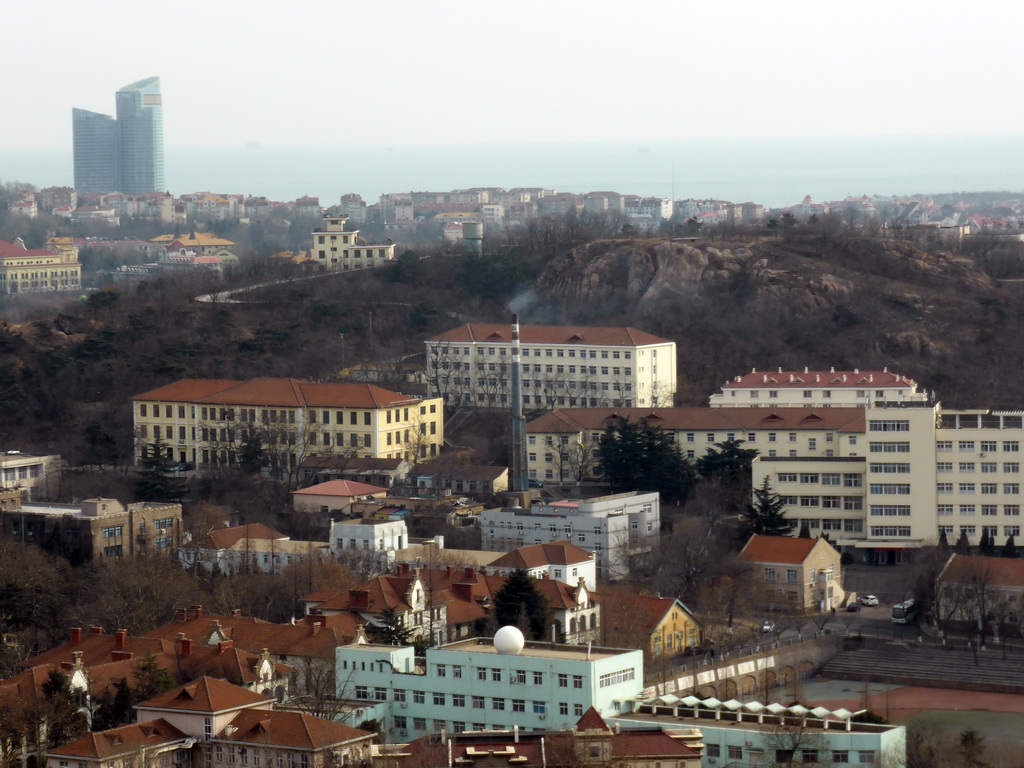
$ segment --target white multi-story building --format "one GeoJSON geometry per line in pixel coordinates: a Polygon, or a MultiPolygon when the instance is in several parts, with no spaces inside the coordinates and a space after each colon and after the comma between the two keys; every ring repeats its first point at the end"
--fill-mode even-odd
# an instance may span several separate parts
{"type": "MultiPolygon", "coordinates": [[[[520,329],[523,403],[527,411],[569,406],[612,407],[650,407],[671,405],[676,389],[676,343],[636,329],[617,327],[525,326],[520,329]]],[[[467,324],[426,341],[426,360],[429,391],[451,404],[508,407],[511,395],[511,324],[467,324]]]]}
{"type": "Polygon", "coordinates": [[[348,551],[377,552],[384,556],[393,558],[396,551],[406,549],[409,545],[408,529],[404,520],[394,521],[381,521],[357,519],[331,522],[329,542],[331,553],[337,557],[348,551]]]}
{"type": "Polygon", "coordinates": [[[0,453],[0,481],[3,489],[19,490],[25,500],[30,500],[36,494],[49,491],[56,481],[56,476],[61,465],[61,457],[57,455],[38,456],[13,450],[0,453]]]}
{"type": "Polygon", "coordinates": [[[323,268],[329,270],[348,270],[382,266],[394,260],[395,256],[395,244],[366,244],[359,236],[358,230],[345,231],[346,218],[342,216],[326,216],[323,221],[323,228],[312,233],[311,257],[323,268]]]}
{"type": "Polygon", "coordinates": [[[880,371],[837,371],[833,368],[829,371],[812,371],[805,367],[802,371],[784,371],[780,368],[776,371],[760,372],[755,369],[724,384],[721,391],[711,396],[708,403],[712,407],[865,407],[877,402],[902,403],[910,402],[923,403],[928,402],[928,392],[917,392],[917,383],[907,377],[889,372],[887,368],[880,371]]]}
{"type": "Polygon", "coordinates": [[[658,427],[671,437],[683,457],[694,460],[704,456],[708,450],[718,450],[719,442],[740,441],[744,449],[757,449],[762,456],[829,457],[843,455],[840,445],[855,444],[864,433],[864,408],[795,408],[756,409],[744,408],[594,408],[559,409],[527,423],[528,473],[532,479],[569,483],[596,477],[598,472],[598,450],[601,437],[609,425],[623,419],[634,423],[642,421],[653,427],[658,427]]]}
{"type": "Polygon", "coordinates": [[[505,551],[526,545],[566,540],[595,555],[598,576],[611,580],[623,577],[628,573],[632,558],[641,556],[660,533],[660,498],[658,493],[630,492],[586,499],[569,499],[533,504],[530,508],[506,507],[484,510],[481,516],[482,548],[493,551],[505,551]]]}
{"type": "Polygon", "coordinates": [[[416,661],[414,648],[367,644],[359,638],[355,644],[339,647],[336,652],[337,696],[388,703],[381,730],[391,741],[415,738],[443,730],[449,733],[511,729],[513,725],[526,730],[569,730],[591,706],[604,717],[628,712],[643,687],[643,651],[527,642],[520,650],[502,645],[499,633],[498,643],[486,638],[469,639],[426,650],[426,663],[416,661]]]}
{"type": "Polygon", "coordinates": [[[752,466],[754,488],[766,480],[785,503],[785,515],[798,524],[807,521],[811,534],[826,533],[841,551],[863,553],[863,559],[870,562],[901,562],[910,549],[935,543],[943,531],[951,544],[963,534],[975,545],[986,531],[999,546],[1011,535],[1019,539],[1021,528],[1021,447],[1024,442],[1024,411],[954,410],[914,402],[901,404],[877,404],[864,409],[865,423],[863,434],[849,434],[835,444],[833,456],[759,456],[752,466]]]}

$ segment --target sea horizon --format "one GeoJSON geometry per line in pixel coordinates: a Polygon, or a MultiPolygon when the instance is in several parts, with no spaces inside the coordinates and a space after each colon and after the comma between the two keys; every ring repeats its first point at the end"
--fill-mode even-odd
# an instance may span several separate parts
{"type": "MultiPolygon", "coordinates": [[[[575,193],[603,191],[678,199],[711,198],[779,207],[796,204],[808,194],[818,202],[866,195],[887,197],[994,191],[1024,192],[1024,135],[970,137],[915,137],[836,139],[728,140],[677,142],[624,142],[613,144],[549,144],[445,146],[365,146],[299,147],[254,145],[230,147],[166,147],[165,154],[166,188],[175,195],[204,191],[265,197],[286,202],[305,195],[318,197],[324,207],[335,204],[342,194],[357,193],[372,205],[382,193],[449,190],[473,187],[537,187],[575,193]]],[[[63,151],[29,150],[20,152],[0,150],[0,181],[32,183],[38,187],[72,185],[73,178],[71,148],[63,151]]]]}

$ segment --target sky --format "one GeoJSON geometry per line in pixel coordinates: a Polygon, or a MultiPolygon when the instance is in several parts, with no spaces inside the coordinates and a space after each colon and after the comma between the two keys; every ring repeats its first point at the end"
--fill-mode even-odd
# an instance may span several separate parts
{"type": "Polygon", "coordinates": [[[1017,94],[1019,35],[1024,25],[1024,5],[1012,1],[956,3],[945,0],[862,0],[856,3],[791,0],[684,1],[680,0],[520,0],[514,3],[455,0],[366,2],[254,0],[177,0],[169,4],[51,0],[13,5],[5,11],[5,76],[0,79],[0,99],[6,114],[0,137],[0,151],[69,149],[72,106],[113,115],[115,90],[144,77],[161,77],[166,147],[325,146],[348,145],[387,146],[674,141],[719,139],[1024,134],[1024,104],[1017,94]]]}

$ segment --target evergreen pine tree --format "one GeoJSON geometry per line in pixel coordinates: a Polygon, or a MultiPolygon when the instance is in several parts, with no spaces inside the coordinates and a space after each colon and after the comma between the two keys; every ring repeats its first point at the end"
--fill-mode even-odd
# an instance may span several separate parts
{"type": "Polygon", "coordinates": [[[800,528],[798,538],[804,539],[808,539],[812,538],[810,531],[809,522],[808,520],[802,520],[800,528]]]}
{"type": "Polygon", "coordinates": [[[410,630],[404,626],[400,616],[393,609],[389,609],[381,615],[380,625],[375,634],[377,642],[387,645],[407,646],[413,643],[410,630]]]}
{"type": "Polygon", "coordinates": [[[1001,553],[1001,557],[1015,559],[1018,557],[1015,541],[1015,537],[1011,534],[1007,539],[1002,548],[1001,553]]]}
{"type": "Polygon", "coordinates": [[[527,637],[536,640],[544,639],[548,622],[548,604],[546,599],[539,591],[534,582],[525,569],[517,569],[509,575],[501,589],[494,595],[494,614],[499,626],[513,625],[519,627],[527,637]]]}
{"type": "Polygon", "coordinates": [[[960,535],[954,547],[954,552],[957,554],[965,555],[970,553],[970,544],[965,531],[962,529],[960,535]]]}
{"type": "Polygon", "coordinates": [[[671,436],[658,426],[649,424],[645,419],[634,423],[622,418],[610,421],[600,441],[600,471],[613,492],[639,491],[644,492],[659,491],[663,500],[678,503],[684,501],[694,480],[694,468],[677,450],[671,436]]]}
{"type": "Polygon", "coordinates": [[[941,552],[945,554],[949,549],[949,545],[945,529],[943,528],[940,532],[938,543],[938,547],[941,552]]]}
{"type": "Polygon", "coordinates": [[[980,556],[988,556],[991,554],[992,546],[991,538],[987,528],[983,527],[982,535],[979,541],[978,550],[980,556]]]}
{"type": "Polygon", "coordinates": [[[742,514],[744,528],[747,535],[755,534],[777,536],[789,536],[795,527],[795,523],[785,518],[783,512],[785,504],[779,496],[772,491],[769,480],[766,476],[761,486],[754,489],[754,500],[742,514]]]}
{"type": "Polygon", "coordinates": [[[153,444],[144,447],[142,460],[143,468],[139,471],[135,486],[135,494],[142,501],[149,502],[180,503],[184,497],[186,492],[184,480],[173,475],[171,468],[173,463],[162,441],[158,437],[153,444]]]}

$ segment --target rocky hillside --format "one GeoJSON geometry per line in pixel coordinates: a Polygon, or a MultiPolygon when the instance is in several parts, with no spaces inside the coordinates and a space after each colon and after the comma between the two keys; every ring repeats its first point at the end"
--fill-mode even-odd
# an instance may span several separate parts
{"type": "Polygon", "coordinates": [[[537,284],[542,300],[559,305],[567,318],[594,324],[628,323],[677,340],[680,346],[684,401],[698,403],[728,378],[754,367],[888,367],[916,377],[924,389],[935,389],[947,405],[1024,405],[1024,388],[1015,377],[1024,359],[1014,339],[1022,331],[1024,300],[1013,284],[995,281],[971,259],[946,252],[927,253],[904,241],[847,238],[826,246],[817,238],[786,243],[776,240],[742,243],[702,244],[661,240],[615,240],[587,243],[550,262],[537,284]]]}

